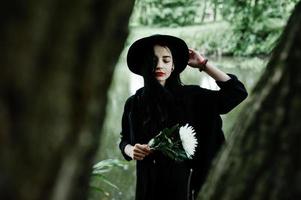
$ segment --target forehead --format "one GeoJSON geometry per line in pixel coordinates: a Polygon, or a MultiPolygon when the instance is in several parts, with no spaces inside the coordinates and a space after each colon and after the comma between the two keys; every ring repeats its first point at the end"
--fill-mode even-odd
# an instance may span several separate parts
{"type": "Polygon", "coordinates": [[[169,57],[173,56],[172,55],[170,50],[167,46],[155,45],[153,46],[155,47],[153,47],[155,55],[171,56],[169,57]]]}

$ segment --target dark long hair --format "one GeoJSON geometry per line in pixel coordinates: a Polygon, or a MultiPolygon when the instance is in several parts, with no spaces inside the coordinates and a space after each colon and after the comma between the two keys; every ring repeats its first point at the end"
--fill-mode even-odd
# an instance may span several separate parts
{"type": "MultiPolygon", "coordinates": [[[[142,69],[142,73],[144,80],[144,89],[142,94],[142,98],[140,110],[141,114],[141,122],[146,131],[153,136],[153,134],[157,134],[157,131],[162,130],[163,128],[172,126],[175,123],[177,114],[177,103],[176,101],[177,97],[176,95],[182,84],[178,73],[171,73],[170,77],[166,81],[165,86],[162,86],[156,79],[154,75],[155,68],[157,63],[155,62],[154,55],[153,45],[147,48],[147,52],[143,58],[142,69]]],[[[168,47],[168,45],[161,42],[155,43],[164,47],[168,47]]],[[[171,54],[173,49],[169,48],[171,52],[171,54]]],[[[173,58],[174,64],[176,68],[176,65],[173,58]]]]}

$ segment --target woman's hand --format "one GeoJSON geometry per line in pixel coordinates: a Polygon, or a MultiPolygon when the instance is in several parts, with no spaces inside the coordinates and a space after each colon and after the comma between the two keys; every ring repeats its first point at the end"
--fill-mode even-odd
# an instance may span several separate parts
{"type": "Polygon", "coordinates": [[[134,146],[128,145],[125,150],[128,155],[134,160],[143,160],[145,156],[149,155],[152,151],[147,144],[142,144],[136,143],[134,146]]]}
{"type": "Polygon", "coordinates": [[[188,65],[194,68],[201,68],[203,63],[204,62],[206,58],[200,54],[200,53],[193,49],[189,48],[189,56],[188,65]]]}

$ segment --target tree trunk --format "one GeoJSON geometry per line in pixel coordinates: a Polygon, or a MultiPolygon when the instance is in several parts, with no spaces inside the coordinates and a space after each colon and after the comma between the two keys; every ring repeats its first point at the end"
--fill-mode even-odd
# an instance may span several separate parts
{"type": "Polygon", "coordinates": [[[215,0],[213,1],[214,5],[213,16],[214,14],[213,19],[214,23],[217,19],[218,4],[219,3],[218,0],[215,0]]]}
{"type": "Polygon", "coordinates": [[[107,94],[115,64],[122,49],[128,33],[128,21],[134,1],[128,0],[107,1],[95,0],[32,0],[28,1],[6,0],[1,2],[0,13],[0,64],[1,68],[0,81],[0,198],[4,200],[34,200],[41,199],[62,200],[66,199],[79,200],[86,199],[90,172],[93,158],[98,146],[102,124],[104,119],[107,94]]]}
{"type": "Polygon", "coordinates": [[[269,199],[278,200],[290,200],[301,199],[301,118],[301,70],[300,66],[301,60],[301,2],[299,2],[292,15],[264,73],[248,99],[239,119],[233,128],[232,135],[227,144],[214,162],[212,169],[202,190],[198,199],[223,200],[265,200],[269,199]]]}
{"type": "Polygon", "coordinates": [[[201,18],[201,23],[204,23],[206,15],[207,5],[207,0],[203,0],[203,6],[201,18]]]}

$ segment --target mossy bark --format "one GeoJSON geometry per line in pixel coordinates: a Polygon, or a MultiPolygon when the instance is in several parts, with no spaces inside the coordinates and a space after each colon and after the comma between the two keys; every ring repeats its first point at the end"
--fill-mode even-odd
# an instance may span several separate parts
{"type": "Polygon", "coordinates": [[[204,200],[265,200],[269,199],[278,200],[286,200],[301,199],[301,113],[301,70],[300,66],[301,60],[301,2],[299,2],[290,18],[281,38],[275,49],[266,69],[257,85],[252,92],[241,114],[232,130],[232,135],[227,143],[224,147],[215,161],[205,184],[197,199],[204,200]]]}
{"type": "Polygon", "coordinates": [[[1,2],[0,15],[0,65],[1,69],[0,78],[0,199],[12,199],[33,200],[42,199],[61,200],[65,199],[82,200],[86,198],[93,157],[99,144],[100,133],[104,118],[107,99],[107,92],[115,66],[128,34],[128,22],[132,9],[134,1],[128,0],[107,1],[97,0],[32,0],[26,1],[6,0],[1,2]]]}

